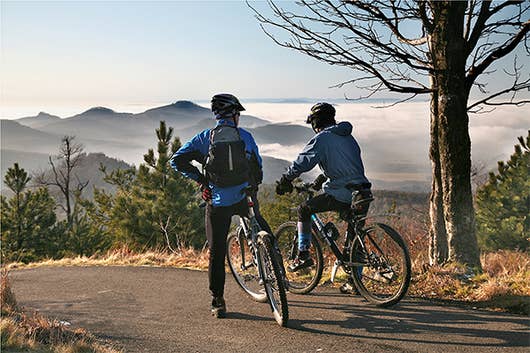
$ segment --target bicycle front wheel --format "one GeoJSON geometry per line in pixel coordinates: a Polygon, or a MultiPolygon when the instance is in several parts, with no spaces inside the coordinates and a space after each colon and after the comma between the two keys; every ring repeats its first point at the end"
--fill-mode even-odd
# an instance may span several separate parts
{"type": "Polygon", "coordinates": [[[267,302],[267,295],[264,290],[263,285],[260,284],[260,278],[256,258],[253,253],[254,249],[248,246],[247,240],[242,229],[240,227],[236,234],[232,234],[228,237],[227,244],[227,258],[229,266],[234,278],[240,287],[255,301],[264,303],[267,302]]]}
{"type": "MultiPolygon", "coordinates": [[[[289,292],[297,294],[306,294],[313,290],[318,284],[322,276],[323,266],[323,258],[321,246],[313,234],[311,241],[310,256],[313,261],[313,265],[295,272],[287,272],[286,276],[289,282],[289,292]]],[[[294,261],[298,253],[298,238],[297,223],[291,221],[281,225],[275,233],[280,251],[281,251],[284,262],[284,267],[287,268],[290,262],[294,261]]]]}
{"type": "Polygon", "coordinates": [[[377,306],[386,307],[393,305],[400,301],[406,293],[410,284],[411,276],[411,261],[407,247],[403,239],[398,232],[389,226],[381,223],[377,223],[363,230],[361,245],[359,238],[355,238],[350,257],[350,262],[360,264],[353,267],[351,274],[354,284],[364,298],[377,306]]]}
{"type": "Polygon", "coordinates": [[[265,289],[274,317],[277,322],[280,326],[286,326],[288,321],[288,306],[282,271],[273,247],[272,235],[262,231],[258,235],[258,254],[260,261],[265,289]]]}

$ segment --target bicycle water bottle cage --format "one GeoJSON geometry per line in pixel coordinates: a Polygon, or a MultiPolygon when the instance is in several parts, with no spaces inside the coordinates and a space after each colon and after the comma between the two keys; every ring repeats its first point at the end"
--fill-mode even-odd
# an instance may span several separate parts
{"type": "Polygon", "coordinates": [[[330,222],[326,223],[323,229],[324,229],[325,234],[334,241],[337,240],[340,234],[334,223],[330,222]]]}

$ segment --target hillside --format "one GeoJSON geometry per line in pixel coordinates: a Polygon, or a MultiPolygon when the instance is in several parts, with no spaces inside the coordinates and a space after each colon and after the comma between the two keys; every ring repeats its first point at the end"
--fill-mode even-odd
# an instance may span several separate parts
{"type": "Polygon", "coordinates": [[[40,131],[23,125],[15,121],[2,119],[0,122],[1,140],[1,150],[7,149],[23,151],[46,152],[55,150],[59,144],[62,136],[58,134],[40,131]]]}
{"type": "Polygon", "coordinates": [[[60,121],[60,117],[49,114],[44,112],[40,112],[37,116],[21,118],[20,119],[16,119],[15,121],[23,125],[28,126],[33,128],[37,128],[56,122],[60,121]]]}
{"type": "MultiPolygon", "coordinates": [[[[112,186],[106,183],[103,179],[103,175],[99,168],[100,164],[104,165],[108,172],[118,169],[128,169],[130,165],[120,160],[109,157],[102,153],[89,153],[84,155],[79,167],[75,169],[75,174],[81,182],[90,181],[82,196],[92,198],[92,191],[94,187],[102,188],[108,191],[113,191],[112,186]]],[[[47,154],[39,153],[32,153],[9,150],[2,150],[2,193],[8,192],[4,189],[3,182],[3,178],[8,168],[12,167],[15,161],[31,175],[34,175],[43,172],[51,176],[51,171],[47,154]]]]}
{"type": "Polygon", "coordinates": [[[286,146],[293,145],[306,144],[314,135],[313,131],[309,128],[297,125],[283,124],[270,124],[254,128],[249,130],[254,136],[258,144],[269,144],[273,143],[286,146]]]}
{"type": "Polygon", "coordinates": [[[290,162],[284,160],[271,157],[263,156],[264,183],[272,184],[281,177],[281,176],[290,165],[290,162]]]}

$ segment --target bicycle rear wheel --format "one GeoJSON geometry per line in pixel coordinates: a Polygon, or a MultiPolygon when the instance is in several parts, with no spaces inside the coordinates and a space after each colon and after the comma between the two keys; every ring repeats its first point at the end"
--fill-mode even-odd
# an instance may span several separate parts
{"type": "Polygon", "coordinates": [[[234,278],[240,287],[255,301],[264,303],[267,302],[267,295],[263,287],[260,283],[260,280],[257,263],[253,254],[253,250],[249,246],[246,238],[242,229],[240,227],[236,233],[237,234],[232,234],[228,237],[227,244],[227,258],[229,266],[234,278]]]}
{"type": "Polygon", "coordinates": [[[363,230],[362,239],[362,245],[356,237],[350,257],[351,262],[363,264],[352,268],[351,274],[354,284],[364,298],[377,306],[386,307],[393,305],[400,301],[406,293],[410,284],[411,276],[411,262],[407,246],[399,233],[389,226],[381,223],[377,223],[363,230]]]}
{"type": "MultiPolygon", "coordinates": [[[[307,268],[294,272],[286,272],[286,276],[289,282],[289,292],[297,294],[306,294],[313,290],[318,284],[322,276],[323,266],[323,259],[321,246],[313,234],[311,242],[310,256],[313,260],[314,264],[307,268]]],[[[284,262],[284,267],[288,268],[289,263],[295,259],[298,253],[298,238],[297,223],[291,221],[281,225],[275,233],[280,251],[281,251],[284,262]]]]}
{"type": "Polygon", "coordinates": [[[258,235],[258,255],[260,259],[265,288],[270,305],[275,319],[280,326],[286,326],[288,321],[288,306],[283,277],[279,262],[272,244],[272,235],[262,231],[258,235]]]}

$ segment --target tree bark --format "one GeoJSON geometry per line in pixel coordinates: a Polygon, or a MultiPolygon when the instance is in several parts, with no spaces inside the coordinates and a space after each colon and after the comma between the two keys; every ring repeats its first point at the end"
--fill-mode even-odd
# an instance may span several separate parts
{"type": "MultiPolygon", "coordinates": [[[[447,233],[448,253],[448,260],[461,262],[473,267],[480,267],[480,257],[475,232],[475,224],[470,175],[471,163],[471,143],[469,135],[469,119],[467,113],[468,92],[465,83],[465,41],[463,35],[463,25],[466,6],[465,2],[448,2],[432,2],[436,25],[431,38],[431,53],[435,70],[434,78],[436,83],[437,93],[437,116],[433,116],[436,125],[430,130],[436,132],[435,141],[430,144],[438,148],[440,173],[440,179],[435,175],[433,179],[433,186],[438,187],[441,180],[441,189],[445,229],[447,233]]],[[[439,197],[439,190],[433,189],[433,195],[439,197]]],[[[434,206],[440,206],[436,197],[434,206]]],[[[436,208],[435,221],[438,220],[438,212],[436,208]]]]}
{"type": "MultiPolygon", "coordinates": [[[[429,257],[430,265],[438,265],[448,261],[448,247],[447,236],[444,219],[443,202],[443,197],[439,151],[438,130],[438,98],[436,90],[431,96],[431,120],[430,133],[431,137],[430,146],[430,157],[432,164],[432,189],[430,199],[430,216],[431,222],[429,232],[429,257]]],[[[435,86],[434,79],[432,86],[435,86]]]]}

